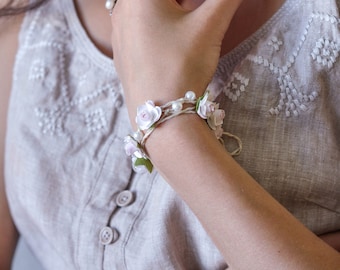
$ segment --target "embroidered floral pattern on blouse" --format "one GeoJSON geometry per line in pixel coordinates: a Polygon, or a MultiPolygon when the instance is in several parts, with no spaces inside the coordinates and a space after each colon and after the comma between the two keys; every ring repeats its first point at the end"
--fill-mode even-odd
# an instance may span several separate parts
{"type": "Polygon", "coordinates": [[[45,63],[42,59],[39,59],[34,61],[30,69],[29,76],[29,80],[42,80],[46,76],[48,69],[45,63]]]}
{"type": "Polygon", "coordinates": [[[39,120],[38,124],[43,134],[54,135],[61,135],[63,132],[63,122],[66,115],[66,113],[64,109],[60,108],[51,109],[47,109],[36,108],[35,113],[39,120]]]}
{"type": "Polygon", "coordinates": [[[107,123],[104,112],[102,109],[98,109],[91,112],[86,113],[85,116],[85,123],[89,132],[93,132],[98,131],[105,128],[107,125],[107,123]]]}
{"type": "MultiPolygon", "coordinates": [[[[112,104],[112,108],[119,108],[122,104],[121,92],[116,90],[121,86],[116,82],[107,83],[107,79],[102,85],[91,90],[89,89],[83,91],[87,94],[82,94],[82,91],[77,91],[77,89],[86,89],[86,87],[92,87],[86,84],[91,68],[91,63],[87,56],[81,53],[76,55],[71,44],[65,43],[65,37],[69,36],[69,30],[63,22],[63,17],[56,22],[44,24],[40,30],[45,39],[42,41],[34,42],[34,32],[37,31],[35,21],[33,20],[28,36],[24,43],[25,49],[28,53],[31,51],[51,50],[56,58],[54,59],[58,73],[56,78],[52,73],[52,79],[57,81],[49,85],[50,78],[47,77],[49,71],[48,66],[48,59],[38,59],[33,62],[28,74],[28,79],[37,85],[37,89],[41,89],[43,80],[43,89],[47,90],[49,96],[47,100],[55,98],[53,108],[48,107],[45,103],[41,103],[33,109],[38,121],[38,125],[42,133],[54,136],[59,136],[63,135],[68,131],[65,125],[68,118],[72,112],[72,121],[76,121],[81,125],[89,132],[100,132],[107,128],[108,121],[106,118],[105,111],[101,108],[103,100],[109,100],[112,104]],[[68,69],[75,65],[79,68],[74,72],[77,79],[75,82],[77,86],[74,91],[70,92],[70,80],[73,79],[68,77],[68,69]],[[67,54],[72,51],[74,57],[70,61],[67,54]],[[56,31],[61,34],[56,36],[48,34],[51,32],[55,33],[56,31]]],[[[41,14],[38,11],[35,20],[41,14]]]]}
{"type": "Polygon", "coordinates": [[[78,68],[72,72],[78,77],[78,86],[81,87],[85,85],[87,82],[89,77],[88,75],[90,71],[91,73],[91,64],[87,56],[83,53],[80,53],[75,56],[76,60],[74,65],[78,68]]]}
{"type": "Polygon", "coordinates": [[[328,67],[328,68],[332,68],[332,67],[336,61],[339,55],[340,48],[340,44],[337,43],[328,39],[322,38],[320,38],[316,43],[316,45],[311,55],[313,59],[314,60],[318,63],[328,67]]]}
{"type": "Polygon", "coordinates": [[[282,44],[283,46],[283,41],[279,40],[276,36],[273,36],[267,44],[268,46],[273,47],[275,51],[279,51],[281,46],[282,44]]]}
{"type": "MultiPolygon", "coordinates": [[[[273,115],[278,115],[284,112],[287,117],[293,116],[297,116],[302,112],[307,111],[311,103],[318,97],[319,93],[315,91],[308,93],[300,89],[295,85],[294,81],[289,72],[296,61],[306,40],[313,22],[316,20],[320,20],[334,24],[338,24],[340,20],[335,17],[327,14],[317,13],[312,15],[307,24],[300,39],[286,62],[282,65],[278,65],[271,60],[259,55],[251,55],[247,56],[248,60],[269,70],[273,75],[277,76],[278,85],[280,89],[280,94],[278,104],[268,110],[273,115]]],[[[326,38],[320,38],[317,42],[311,54],[312,59],[317,63],[327,67],[331,69],[338,58],[340,50],[340,45],[334,41],[326,38]]],[[[267,44],[273,47],[276,52],[279,52],[283,41],[281,41],[276,37],[272,37],[267,44]]]]}
{"type": "MultiPolygon", "coordinates": [[[[122,104],[122,99],[120,93],[114,90],[114,86],[108,85],[104,85],[90,94],[75,98],[69,102],[64,103],[53,109],[42,108],[40,107],[35,108],[35,113],[39,120],[38,124],[41,129],[42,133],[51,135],[55,135],[59,136],[64,134],[64,123],[71,110],[75,108],[86,107],[86,105],[92,104],[101,98],[109,98],[112,102],[112,107],[119,108],[122,104]]],[[[84,113],[83,120],[79,123],[83,123],[86,128],[89,132],[99,132],[107,127],[107,121],[104,110],[102,108],[98,108],[84,113]]]]}
{"type": "Polygon", "coordinates": [[[249,83],[249,79],[244,77],[240,73],[236,72],[232,74],[229,82],[223,89],[224,92],[227,97],[234,102],[236,102],[243,92],[245,92],[247,87],[249,83]]]}

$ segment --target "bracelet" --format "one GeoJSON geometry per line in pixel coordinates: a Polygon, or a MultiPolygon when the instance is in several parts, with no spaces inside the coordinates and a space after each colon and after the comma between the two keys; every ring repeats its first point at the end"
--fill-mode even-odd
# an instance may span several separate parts
{"type": "Polygon", "coordinates": [[[232,156],[239,155],[242,149],[242,142],[238,137],[227,132],[224,132],[222,126],[225,115],[225,111],[219,108],[219,105],[213,101],[213,97],[207,90],[204,95],[198,98],[193,91],[188,91],[184,97],[167,103],[161,106],[156,106],[153,101],[148,100],[142,105],[138,106],[136,120],[138,130],[131,135],[126,136],[124,140],[126,154],[132,159],[132,167],[137,172],[147,171],[151,173],[153,169],[153,166],[145,150],[145,145],[147,138],[151,135],[155,128],[166,121],[182,114],[197,114],[206,121],[209,127],[214,131],[216,138],[223,143],[222,135],[226,135],[236,140],[238,144],[238,149],[230,153],[232,156]]]}

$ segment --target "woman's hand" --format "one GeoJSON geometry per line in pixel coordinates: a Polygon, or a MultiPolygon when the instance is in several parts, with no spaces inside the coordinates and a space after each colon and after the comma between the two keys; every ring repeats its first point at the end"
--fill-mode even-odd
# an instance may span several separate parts
{"type": "MultiPolygon", "coordinates": [[[[242,0],[206,0],[199,7],[190,11],[185,9],[174,0],[141,0],[137,1],[127,0],[119,0],[114,9],[112,19],[113,30],[112,35],[112,42],[116,67],[124,88],[126,100],[131,117],[134,117],[137,106],[149,99],[161,104],[182,97],[187,90],[193,90],[200,96],[210,81],[215,71],[219,59],[222,40],[232,18],[242,0]]],[[[192,0],[193,4],[198,2],[192,0]]]]}

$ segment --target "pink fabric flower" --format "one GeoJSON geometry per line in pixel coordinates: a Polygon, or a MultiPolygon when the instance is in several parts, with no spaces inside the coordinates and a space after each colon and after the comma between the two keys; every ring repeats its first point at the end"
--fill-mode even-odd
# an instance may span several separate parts
{"type": "Polygon", "coordinates": [[[148,129],[160,119],[162,112],[161,108],[159,106],[155,106],[155,104],[151,101],[146,101],[145,104],[139,106],[137,109],[136,123],[141,130],[146,130],[148,129]]]}
{"type": "Polygon", "coordinates": [[[199,98],[196,105],[196,111],[198,115],[202,118],[206,120],[209,126],[214,132],[217,138],[219,139],[223,136],[223,132],[224,132],[222,127],[223,121],[225,117],[225,111],[220,109],[219,108],[219,104],[218,104],[212,100],[215,98],[211,95],[209,91],[206,91],[203,97],[199,98]]]}
{"type": "Polygon", "coordinates": [[[135,140],[130,136],[126,136],[124,140],[124,148],[127,155],[128,156],[142,157],[143,155],[140,149],[136,140],[135,140]]]}
{"type": "Polygon", "coordinates": [[[124,138],[124,148],[127,155],[127,156],[131,157],[133,169],[137,172],[145,172],[147,171],[151,173],[153,169],[153,166],[151,162],[147,156],[144,152],[140,145],[136,140],[136,139],[129,135],[124,138]]]}

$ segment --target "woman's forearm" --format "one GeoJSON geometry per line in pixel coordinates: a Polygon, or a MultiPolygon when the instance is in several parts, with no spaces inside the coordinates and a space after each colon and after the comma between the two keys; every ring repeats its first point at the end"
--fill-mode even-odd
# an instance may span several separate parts
{"type": "Polygon", "coordinates": [[[340,257],[338,253],[327,245],[307,229],[273,198],[226,153],[224,149],[211,133],[204,121],[193,115],[178,117],[167,122],[156,130],[149,139],[147,143],[147,149],[156,167],[165,178],[188,204],[195,213],[232,268],[240,269],[258,269],[338,269],[340,265],[340,257]]]}

